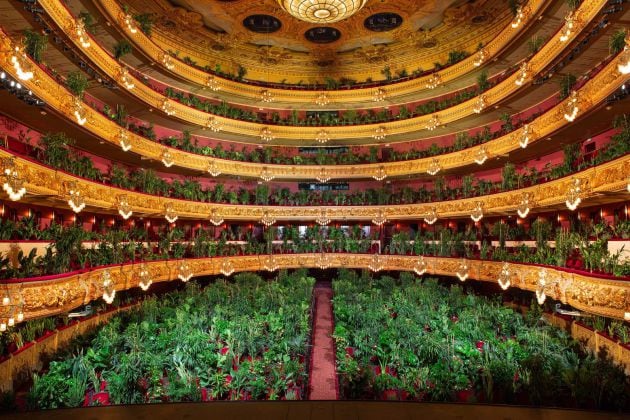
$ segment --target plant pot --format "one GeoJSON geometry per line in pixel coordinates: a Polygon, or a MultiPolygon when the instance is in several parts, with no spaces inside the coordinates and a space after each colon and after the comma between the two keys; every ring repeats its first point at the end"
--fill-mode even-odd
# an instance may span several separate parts
{"type": "Polygon", "coordinates": [[[474,398],[474,391],[471,389],[467,389],[465,390],[461,390],[456,392],[456,398],[458,402],[462,402],[466,403],[471,402],[474,398]]]}

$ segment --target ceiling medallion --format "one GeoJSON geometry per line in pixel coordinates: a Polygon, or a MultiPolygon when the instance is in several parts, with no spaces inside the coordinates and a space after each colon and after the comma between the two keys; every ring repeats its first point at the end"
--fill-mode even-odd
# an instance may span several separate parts
{"type": "Polygon", "coordinates": [[[316,138],[317,142],[322,144],[327,143],[330,139],[330,134],[325,129],[321,129],[317,134],[316,138]]]}
{"type": "Polygon", "coordinates": [[[297,19],[311,23],[320,24],[328,24],[340,21],[353,15],[361,9],[367,2],[367,0],[278,0],[278,2],[283,9],[297,19]]]}

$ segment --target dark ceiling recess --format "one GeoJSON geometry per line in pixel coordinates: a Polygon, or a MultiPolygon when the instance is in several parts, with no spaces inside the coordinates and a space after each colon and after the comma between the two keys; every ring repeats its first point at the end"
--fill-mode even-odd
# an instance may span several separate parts
{"type": "Polygon", "coordinates": [[[281,28],[282,24],[280,20],[273,16],[267,15],[257,14],[255,15],[251,15],[247,17],[243,20],[243,25],[248,29],[254,32],[259,33],[272,33],[277,31],[281,28]]]}
{"type": "Polygon", "coordinates": [[[402,24],[403,18],[399,15],[395,13],[387,12],[375,14],[365,19],[364,26],[368,29],[372,31],[378,32],[382,32],[389,31],[398,27],[402,24]]]}
{"type": "Polygon", "coordinates": [[[329,27],[316,27],[312,28],[305,32],[305,38],[309,41],[314,43],[323,44],[331,43],[336,41],[341,38],[341,33],[338,29],[329,27]]]}

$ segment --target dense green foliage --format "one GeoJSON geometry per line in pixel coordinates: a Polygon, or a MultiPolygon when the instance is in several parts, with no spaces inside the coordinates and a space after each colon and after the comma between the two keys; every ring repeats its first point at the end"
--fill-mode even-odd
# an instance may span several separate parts
{"type": "Polygon", "coordinates": [[[585,354],[580,345],[566,333],[541,321],[541,312],[533,307],[524,318],[497,301],[464,293],[460,286],[448,288],[438,285],[436,280],[419,280],[410,274],[401,274],[400,282],[384,276],[377,280],[366,277],[358,278],[355,272],[343,272],[334,283],[335,340],[337,344],[337,359],[341,393],[346,398],[381,398],[444,401],[461,400],[620,410],[630,408],[630,383],[622,369],[613,365],[611,361],[585,354]]]}

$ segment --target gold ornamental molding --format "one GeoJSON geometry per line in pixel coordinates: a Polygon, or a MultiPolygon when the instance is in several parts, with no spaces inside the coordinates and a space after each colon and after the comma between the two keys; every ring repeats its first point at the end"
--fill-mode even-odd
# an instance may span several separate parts
{"type": "MultiPolygon", "coordinates": [[[[213,60],[220,62],[221,57],[215,56],[211,58],[207,56],[211,48],[207,47],[203,52],[180,37],[175,39],[168,33],[163,33],[159,30],[154,30],[150,38],[139,31],[132,33],[120,17],[126,15],[115,0],[99,0],[97,4],[111,22],[119,26],[122,32],[148,57],[159,63],[162,56],[170,50],[178,51],[185,55],[204,61],[213,60]],[[206,57],[201,59],[200,54],[206,57]]],[[[486,55],[484,63],[499,53],[527,28],[528,24],[535,20],[536,16],[549,6],[550,2],[542,0],[530,0],[526,7],[529,12],[523,21],[517,28],[513,28],[504,16],[493,16],[506,26],[499,33],[493,32],[490,42],[484,42],[486,55]]],[[[173,57],[174,66],[166,70],[195,84],[206,86],[210,74],[173,57]]],[[[374,88],[361,88],[348,91],[340,90],[330,90],[332,102],[343,104],[350,103],[370,102],[374,88]]],[[[260,88],[249,84],[215,76],[223,92],[253,98],[258,96],[260,88]]],[[[276,88],[272,88],[272,93],[278,102],[301,104],[313,102],[315,92],[276,88]]],[[[395,102],[395,97],[402,94],[424,91],[428,77],[423,77],[415,80],[389,84],[388,92],[391,88],[391,99],[395,102]]],[[[475,58],[469,58],[439,72],[444,81],[450,81],[477,68],[475,58]]],[[[401,40],[406,39],[413,45],[413,40],[422,36],[418,31],[398,35],[401,40]]],[[[404,50],[391,52],[397,56],[402,53],[409,62],[409,50],[412,46],[408,45],[404,50]]],[[[462,40],[456,45],[444,46],[444,50],[462,49],[462,40]]],[[[248,68],[249,73],[263,75],[260,68],[248,68]]],[[[405,63],[412,68],[419,67],[427,68],[419,63],[405,63]]],[[[283,74],[283,78],[287,78],[286,65],[277,70],[283,74]]],[[[353,70],[360,70],[353,67],[346,76],[358,77],[353,70]]],[[[481,41],[478,39],[469,47],[473,48],[481,41]]],[[[231,64],[222,61],[223,67],[231,64]]],[[[348,66],[344,65],[344,70],[348,70],[348,66]]],[[[374,73],[371,65],[370,73],[374,73]]],[[[305,79],[302,75],[297,79],[305,79]]],[[[398,60],[392,60],[394,65],[398,60]]],[[[336,57],[334,52],[331,57],[336,57]]]]}
{"type": "MultiPolygon", "coordinates": [[[[441,275],[497,283],[505,290],[512,287],[537,293],[590,313],[620,319],[630,316],[630,283],[627,278],[612,279],[565,271],[554,267],[481,260],[464,260],[452,258],[365,254],[286,254],[222,257],[153,261],[104,267],[81,273],[76,272],[46,278],[21,281],[14,280],[4,281],[2,285],[14,305],[19,305],[24,315],[24,320],[67,312],[77,307],[102,298],[108,300],[117,292],[139,287],[150,290],[151,283],[174,281],[188,281],[193,277],[223,274],[229,264],[229,273],[252,271],[274,271],[279,269],[318,268],[324,258],[328,268],[351,268],[364,269],[371,266],[374,271],[412,271],[424,275],[441,275]]],[[[4,322],[13,309],[11,305],[0,307],[0,322],[4,322]]]]}
{"type": "MultiPolygon", "coordinates": [[[[371,178],[381,173],[388,177],[399,177],[426,173],[437,158],[442,171],[479,163],[480,152],[488,158],[520,150],[525,127],[486,143],[459,151],[433,157],[394,162],[352,165],[282,165],[235,161],[205,156],[159,145],[154,141],[122,128],[102,114],[84,105],[85,119],[83,127],[101,139],[117,146],[121,145],[124,137],[125,150],[156,161],[162,160],[163,150],[168,150],[171,162],[178,167],[209,173],[214,176],[222,174],[258,178],[264,171],[277,180],[290,179],[314,180],[319,177],[323,168],[330,180],[341,179],[362,179],[371,178]]],[[[35,75],[30,81],[20,81],[37,96],[76,125],[75,103],[70,92],[34,63],[30,62],[35,75]]],[[[618,59],[615,58],[577,91],[579,110],[578,117],[602,102],[625,82],[625,77],[617,69],[618,59]]],[[[571,123],[564,116],[573,98],[571,97],[552,108],[527,125],[529,145],[541,141],[571,123]]],[[[7,73],[17,79],[17,74],[11,62],[12,41],[0,31],[0,65],[7,73]]],[[[303,145],[303,141],[298,141],[295,145],[303,145]]]]}
{"type": "MultiPolygon", "coordinates": [[[[134,77],[130,76],[136,86],[128,92],[154,109],[163,110],[169,115],[204,128],[212,117],[222,125],[224,131],[259,140],[261,131],[267,128],[265,124],[235,120],[204,112],[170,99],[151,88],[134,77]]],[[[477,97],[436,113],[398,121],[387,122],[381,124],[391,136],[421,131],[425,129],[431,130],[474,114],[477,106],[477,97]]],[[[564,43],[556,35],[544,45],[528,62],[529,70],[528,75],[529,79],[547,66],[569,46],[580,30],[575,30],[569,34],[564,43]]],[[[98,44],[94,43],[92,47],[83,49],[86,56],[98,67],[109,75],[121,74],[123,66],[98,44]]],[[[526,83],[516,83],[522,76],[517,72],[484,93],[488,106],[498,103],[522,88],[526,83]]],[[[330,137],[337,140],[352,139],[372,139],[377,124],[328,127],[330,137]]],[[[269,126],[274,140],[316,139],[320,127],[269,126]]],[[[40,3],[59,27],[66,31],[76,25],[75,20],[66,8],[59,4],[57,0],[42,0],[40,3]]],[[[580,16],[581,27],[587,25],[599,12],[607,4],[607,0],[594,0],[583,3],[576,13],[580,16]]],[[[81,49],[81,43],[77,37],[69,37],[81,49]]],[[[126,86],[114,77],[124,90],[126,86]]],[[[173,60],[169,58],[168,62],[172,64],[173,60]]]]}
{"type": "Polygon", "coordinates": [[[429,225],[442,218],[459,218],[493,216],[520,213],[524,218],[531,210],[535,212],[553,209],[565,208],[565,203],[588,206],[591,198],[597,203],[625,201],[627,197],[627,181],[630,176],[630,155],[585,170],[563,178],[526,188],[472,198],[419,204],[346,206],[271,206],[220,204],[161,197],[127,190],[80,178],[13,155],[0,149],[0,158],[13,158],[12,171],[26,188],[26,195],[23,200],[36,202],[44,195],[50,205],[59,208],[67,208],[71,199],[78,201],[72,203],[75,207],[80,204],[91,211],[107,213],[119,213],[122,217],[145,216],[206,220],[210,217],[230,221],[251,221],[273,224],[277,221],[315,222],[325,213],[327,219],[334,221],[372,221],[377,224],[393,220],[425,220],[429,225]]]}

